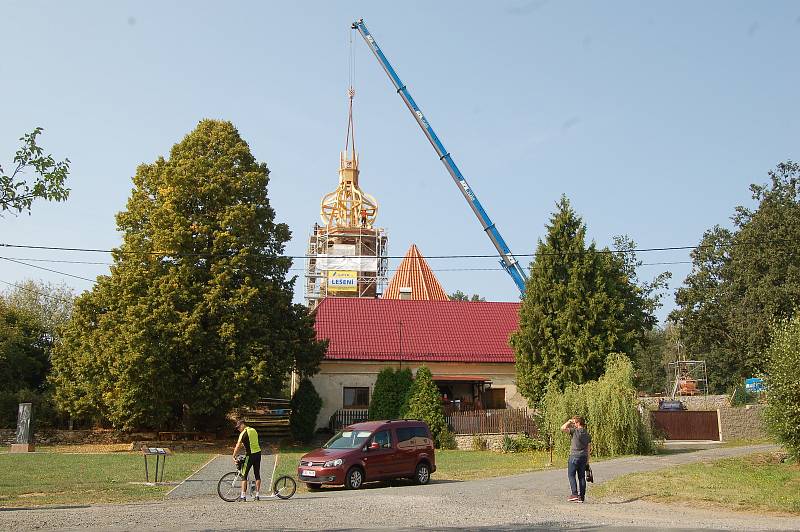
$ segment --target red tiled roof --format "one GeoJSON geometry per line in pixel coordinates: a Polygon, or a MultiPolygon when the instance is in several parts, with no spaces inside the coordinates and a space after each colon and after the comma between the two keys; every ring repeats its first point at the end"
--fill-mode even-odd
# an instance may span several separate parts
{"type": "Polygon", "coordinates": [[[315,328],[319,339],[328,339],[330,344],[325,359],[464,362],[514,362],[513,352],[508,344],[509,335],[518,328],[519,303],[496,302],[429,301],[327,297],[323,300],[316,310],[315,328]],[[401,331],[400,322],[402,322],[402,351],[400,342],[401,331]]]}
{"type": "Polygon", "coordinates": [[[412,244],[397,269],[382,297],[386,299],[400,299],[400,288],[411,288],[411,300],[438,300],[445,301],[450,300],[415,244],[412,244]]]}

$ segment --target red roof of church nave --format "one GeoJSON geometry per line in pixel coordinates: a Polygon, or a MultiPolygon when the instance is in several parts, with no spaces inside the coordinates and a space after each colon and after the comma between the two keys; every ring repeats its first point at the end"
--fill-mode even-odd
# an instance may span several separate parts
{"type": "Polygon", "coordinates": [[[328,297],[324,299],[316,310],[315,330],[319,339],[329,339],[329,345],[325,359],[359,360],[467,362],[478,363],[495,362],[514,363],[514,354],[508,343],[509,335],[518,328],[519,303],[498,302],[428,301],[328,297]],[[402,321],[402,351],[400,344],[402,321]]]}

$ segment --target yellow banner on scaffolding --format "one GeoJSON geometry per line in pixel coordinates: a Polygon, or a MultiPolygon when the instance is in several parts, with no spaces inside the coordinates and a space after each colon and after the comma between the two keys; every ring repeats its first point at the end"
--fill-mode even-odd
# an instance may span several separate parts
{"type": "Polygon", "coordinates": [[[329,270],[327,278],[328,292],[352,292],[357,291],[357,271],[329,270]]]}

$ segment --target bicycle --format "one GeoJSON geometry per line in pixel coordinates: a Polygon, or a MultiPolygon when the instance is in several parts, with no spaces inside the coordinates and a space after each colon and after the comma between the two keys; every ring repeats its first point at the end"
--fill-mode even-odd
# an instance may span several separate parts
{"type": "MultiPolygon", "coordinates": [[[[243,471],[245,456],[237,456],[236,461],[237,470],[224,474],[219,480],[217,489],[219,497],[227,502],[234,502],[239,499],[241,492],[241,482],[245,479],[243,475],[243,471]]],[[[272,498],[276,497],[285,500],[290,498],[296,493],[296,482],[292,477],[285,475],[279,477],[272,483],[275,471],[274,467],[270,480],[273,492],[260,498],[272,498]]],[[[252,494],[254,484],[250,484],[248,491],[252,494]]]]}

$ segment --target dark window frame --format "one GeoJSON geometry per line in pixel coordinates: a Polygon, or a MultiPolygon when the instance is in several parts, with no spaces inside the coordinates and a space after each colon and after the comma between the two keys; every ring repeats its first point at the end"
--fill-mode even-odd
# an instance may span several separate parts
{"type": "Polygon", "coordinates": [[[369,391],[369,387],[351,386],[343,386],[342,405],[343,405],[342,409],[347,410],[365,409],[369,408],[369,402],[370,398],[369,391]],[[363,394],[365,389],[366,393],[366,404],[359,404],[347,405],[346,396],[348,390],[355,390],[353,397],[354,403],[358,398],[359,390],[363,394]]]}

